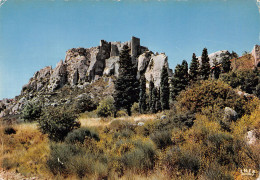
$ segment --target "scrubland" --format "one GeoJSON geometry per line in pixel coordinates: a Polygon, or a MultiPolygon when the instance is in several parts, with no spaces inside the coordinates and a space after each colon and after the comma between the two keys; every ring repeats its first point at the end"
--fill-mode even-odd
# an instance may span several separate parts
{"type": "MultiPolygon", "coordinates": [[[[40,130],[38,122],[23,123],[12,123],[2,122],[0,130],[1,155],[0,159],[2,168],[22,174],[27,177],[35,176],[41,179],[255,179],[258,174],[253,176],[243,176],[240,170],[247,169],[254,170],[258,173],[260,161],[260,145],[259,141],[260,131],[260,102],[258,98],[253,96],[248,98],[239,95],[228,85],[221,81],[205,81],[199,84],[194,85],[181,92],[176,101],[171,103],[171,109],[155,114],[140,114],[136,112],[130,117],[122,111],[120,117],[115,118],[111,116],[105,117],[98,117],[96,111],[83,113],[78,116],[79,127],[72,130],[61,140],[52,140],[48,134],[43,134],[40,130]],[[237,111],[238,120],[224,119],[224,107],[229,107],[237,111]],[[250,144],[247,136],[249,131],[253,132],[255,140],[250,144]]],[[[54,111],[61,111],[57,107],[54,111]]]]}

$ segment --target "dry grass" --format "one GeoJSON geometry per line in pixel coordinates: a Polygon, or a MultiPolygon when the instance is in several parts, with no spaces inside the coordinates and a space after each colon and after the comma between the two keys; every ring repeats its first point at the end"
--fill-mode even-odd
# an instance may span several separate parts
{"type": "Polygon", "coordinates": [[[0,156],[1,167],[9,170],[18,172],[25,176],[32,176],[37,174],[37,176],[44,176],[48,174],[48,170],[46,166],[47,157],[49,153],[49,144],[47,136],[42,134],[37,128],[37,124],[33,123],[17,124],[9,126],[16,130],[16,134],[5,134],[4,131],[7,126],[3,125],[0,126],[0,130],[1,158],[0,156]]]}
{"type": "Polygon", "coordinates": [[[111,122],[115,120],[121,120],[133,123],[142,122],[151,121],[157,118],[157,115],[155,114],[149,114],[135,115],[130,117],[128,116],[121,117],[115,118],[110,117],[106,118],[102,118],[88,117],[84,114],[82,114],[79,118],[79,120],[81,124],[82,127],[91,127],[96,126],[94,127],[106,126],[110,125],[111,122]]]}

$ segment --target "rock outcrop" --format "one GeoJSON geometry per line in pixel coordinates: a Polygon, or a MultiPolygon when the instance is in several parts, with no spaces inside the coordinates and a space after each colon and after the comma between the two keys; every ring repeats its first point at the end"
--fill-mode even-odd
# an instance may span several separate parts
{"type": "MultiPolygon", "coordinates": [[[[164,53],[160,54],[155,54],[146,47],[140,45],[140,39],[133,36],[131,40],[123,43],[119,42],[108,42],[102,39],[99,46],[90,48],[72,48],[67,51],[64,61],[60,60],[54,69],[50,65],[36,72],[33,77],[29,80],[28,84],[24,85],[19,98],[12,102],[0,101],[0,117],[5,115],[18,113],[23,107],[24,103],[40,97],[44,100],[46,105],[56,103],[58,102],[56,101],[48,99],[58,90],[65,86],[68,88],[74,88],[85,89],[94,82],[101,78],[108,78],[113,76],[117,77],[119,73],[119,54],[125,44],[130,48],[130,53],[132,60],[133,66],[136,66],[138,70],[137,78],[144,74],[148,85],[150,81],[154,81],[155,86],[160,86],[160,77],[163,66],[167,66],[170,77],[172,75],[172,71],[168,65],[168,58],[164,53]]],[[[113,87],[113,81],[109,80],[110,87],[113,87]]]]}
{"type": "MultiPolygon", "coordinates": [[[[220,50],[222,51],[219,51],[212,53],[208,55],[210,60],[209,63],[210,61],[210,66],[213,66],[214,59],[215,60],[219,63],[223,63],[222,62],[225,56],[226,57],[230,59],[232,58],[232,56],[229,51],[225,50],[220,50]]],[[[202,56],[198,57],[199,62],[201,62],[201,57],[202,56]]]]}

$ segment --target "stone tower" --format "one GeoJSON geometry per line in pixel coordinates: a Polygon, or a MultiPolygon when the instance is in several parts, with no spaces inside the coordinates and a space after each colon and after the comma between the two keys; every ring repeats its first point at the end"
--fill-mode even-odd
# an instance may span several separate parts
{"type": "Polygon", "coordinates": [[[260,67],[260,46],[259,45],[255,45],[252,51],[252,56],[253,56],[255,61],[255,65],[256,67],[260,67]]]}
{"type": "Polygon", "coordinates": [[[138,54],[139,56],[140,51],[139,53],[140,47],[140,39],[133,36],[131,40],[131,56],[135,58],[135,56],[136,58],[138,54]]]}

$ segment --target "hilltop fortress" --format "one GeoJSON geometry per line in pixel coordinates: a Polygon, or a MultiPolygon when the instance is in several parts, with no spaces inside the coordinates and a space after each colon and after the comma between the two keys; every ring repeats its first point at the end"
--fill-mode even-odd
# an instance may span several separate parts
{"type": "MultiPolygon", "coordinates": [[[[156,86],[160,86],[160,77],[163,66],[167,66],[169,75],[172,76],[172,71],[169,67],[168,62],[168,57],[163,53],[154,53],[146,47],[140,45],[140,38],[132,37],[130,41],[124,42],[108,42],[102,39],[99,46],[90,48],[75,48],[69,49],[66,53],[64,61],[60,60],[54,69],[50,65],[36,72],[26,85],[25,84],[22,88],[21,94],[15,98],[12,102],[7,100],[0,101],[0,116],[15,114],[20,112],[26,102],[31,101],[43,101],[46,106],[53,104],[60,105],[56,96],[55,103],[51,100],[54,94],[65,86],[70,89],[80,89],[86,93],[90,93],[84,89],[91,87],[91,84],[101,79],[105,79],[106,82],[109,82],[106,87],[113,86],[113,77],[117,77],[119,72],[119,54],[125,44],[130,48],[130,53],[132,60],[133,66],[136,66],[138,71],[137,78],[144,73],[147,83],[152,80],[156,86]]],[[[111,87],[107,94],[113,94],[113,88],[111,87]]],[[[61,102],[67,102],[69,98],[65,98],[61,102]]],[[[106,91],[104,88],[99,91],[106,91]]]]}

